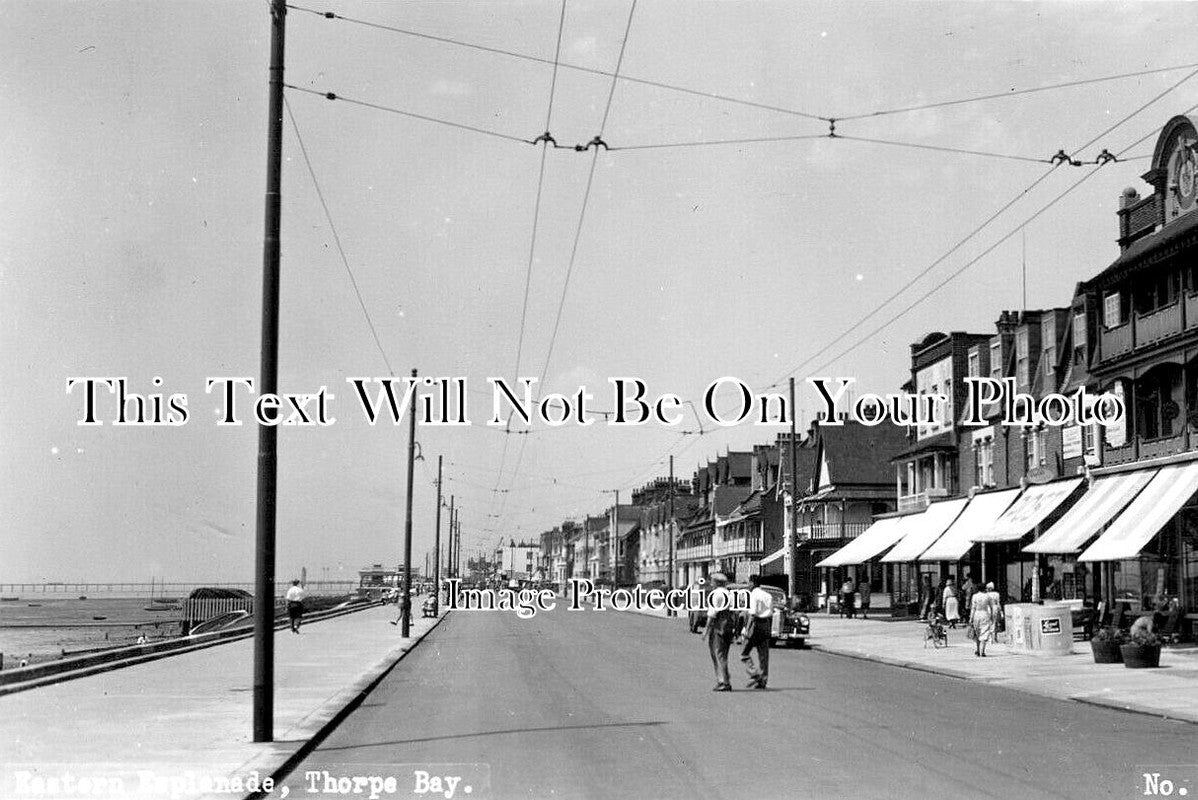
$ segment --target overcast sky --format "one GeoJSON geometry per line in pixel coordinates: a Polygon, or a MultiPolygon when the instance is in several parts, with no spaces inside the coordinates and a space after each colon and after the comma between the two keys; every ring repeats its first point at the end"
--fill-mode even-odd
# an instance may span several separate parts
{"type": "MultiPolygon", "coordinates": [[[[607,409],[609,375],[641,376],[653,391],[693,397],[723,374],[763,388],[790,373],[853,375],[870,391],[896,391],[909,373],[909,344],[932,329],[990,332],[1001,309],[1021,307],[1022,235],[1016,234],[917,307],[843,357],[831,358],[977,256],[1090,171],[1063,166],[853,335],[816,360],[802,364],[1045,173],[1044,163],[825,139],[601,152],[567,288],[566,277],[594,152],[548,151],[523,345],[516,365],[541,148],[291,90],[287,97],[359,289],[394,371],[469,378],[473,427],[419,429],[414,563],[431,547],[437,454],[445,456],[445,492],[457,495],[468,552],[595,512],[665,468],[670,452],[682,477],[721,451],[772,440],[778,429],[743,426],[693,437],[663,426],[539,429],[521,437],[486,428],[488,375],[542,375],[564,286],[563,313],[547,371],[548,390],[572,392],[585,383],[607,409]]],[[[0,34],[0,365],[3,417],[0,433],[0,581],[85,579],[249,580],[252,576],[256,449],[255,427],[219,428],[206,376],[258,376],[269,21],[266,3],[9,2],[0,34]],[[134,391],[186,392],[192,419],[177,428],[78,427],[83,397],[64,390],[69,376],[128,376],[134,391]]],[[[1078,148],[1190,74],[1183,70],[853,121],[858,114],[1191,63],[1198,5],[1158,3],[773,3],[640,1],[633,13],[621,75],[837,119],[840,134],[1041,159],[1078,148]]],[[[280,389],[295,393],[330,387],[334,426],[280,431],[278,574],[352,577],[368,562],[396,563],[401,551],[407,427],[364,425],[344,378],[388,372],[362,312],[288,120],[284,140],[280,389]]],[[[302,87],[530,140],[545,131],[553,66],[294,11],[289,14],[285,80],[302,87]]],[[[1143,158],[1106,166],[1026,228],[1028,306],[1066,306],[1075,286],[1115,258],[1117,196],[1149,166],[1143,158]]],[[[827,122],[623,80],[616,85],[603,138],[611,147],[826,134],[827,122]]],[[[562,6],[557,2],[308,2],[359,20],[553,60],[562,6]]],[[[608,73],[617,65],[630,3],[568,1],[561,41],[561,62],[608,73]]],[[[549,129],[560,144],[584,143],[600,132],[611,78],[564,67],[558,71],[549,129]]],[[[1079,154],[1091,161],[1102,148],[1144,157],[1164,121],[1198,103],[1197,77],[1184,83],[1079,154]]],[[[808,416],[815,399],[799,390],[808,416]]]]}

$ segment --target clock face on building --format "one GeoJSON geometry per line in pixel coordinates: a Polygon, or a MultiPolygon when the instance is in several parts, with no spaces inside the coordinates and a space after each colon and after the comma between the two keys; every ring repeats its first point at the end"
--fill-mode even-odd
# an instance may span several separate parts
{"type": "Polygon", "coordinates": [[[1175,144],[1173,153],[1169,161],[1168,182],[1171,216],[1175,216],[1193,210],[1198,199],[1198,156],[1195,151],[1198,146],[1198,142],[1193,135],[1181,134],[1175,144]]]}

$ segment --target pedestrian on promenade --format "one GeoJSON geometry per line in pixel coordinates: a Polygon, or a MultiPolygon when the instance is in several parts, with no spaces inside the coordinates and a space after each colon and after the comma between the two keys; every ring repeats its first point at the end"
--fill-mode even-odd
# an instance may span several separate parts
{"type": "Polygon", "coordinates": [[[728,666],[728,654],[737,629],[736,613],[731,609],[732,598],[726,587],[728,580],[724,573],[715,572],[707,578],[715,587],[708,596],[707,601],[706,637],[717,681],[713,691],[732,691],[728,666]]]}
{"type": "Polygon", "coordinates": [[[769,651],[772,623],[772,596],[761,585],[760,575],[754,574],[748,578],[752,587],[749,597],[750,608],[746,615],[745,642],[741,657],[750,678],[747,688],[765,689],[768,681],[769,651]],[[757,650],[757,666],[754,667],[752,656],[753,650],[757,650]]]}
{"type": "Polygon", "coordinates": [[[953,576],[949,576],[946,582],[943,597],[944,612],[946,620],[951,628],[955,629],[960,618],[958,595],[953,576]]]}
{"type": "Polygon", "coordinates": [[[999,592],[997,591],[993,582],[986,583],[986,592],[990,596],[992,607],[994,612],[995,640],[997,640],[997,634],[1005,631],[1005,615],[1004,615],[1002,598],[999,592]]]}
{"type": "Polygon", "coordinates": [[[929,574],[924,573],[921,578],[921,602],[920,621],[925,621],[930,617],[934,602],[934,588],[929,574]]]}
{"type": "Polygon", "coordinates": [[[994,583],[987,583],[985,591],[975,593],[972,598],[970,620],[975,636],[975,656],[985,657],[986,644],[994,640],[997,611],[997,592],[991,592],[994,588],[994,583]]]}
{"type": "Polygon", "coordinates": [[[960,588],[959,594],[960,606],[964,611],[967,616],[970,614],[972,597],[976,592],[978,588],[974,580],[973,573],[969,572],[965,581],[960,588]]]}
{"type": "Polygon", "coordinates": [[[308,594],[300,585],[300,580],[293,580],[292,585],[287,591],[285,598],[287,605],[287,609],[290,621],[290,630],[294,633],[298,634],[304,609],[304,600],[308,594]]]}
{"type": "Polygon", "coordinates": [[[868,581],[864,578],[858,583],[857,590],[857,606],[863,619],[867,619],[871,604],[871,587],[868,581]]]}
{"type": "Polygon", "coordinates": [[[852,619],[855,613],[855,591],[856,587],[854,581],[847,576],[840,590],[841,600],[841,608],[842,616],[852,619]]]}

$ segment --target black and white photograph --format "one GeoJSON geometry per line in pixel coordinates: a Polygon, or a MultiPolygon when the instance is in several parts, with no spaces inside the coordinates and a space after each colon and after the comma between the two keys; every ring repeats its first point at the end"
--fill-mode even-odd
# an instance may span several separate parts
{"type": "Polygon", "coordinates": [[[938,0],[0,0],[0,800],[541,800],[1137,798],[1198,796],[1198,2],[938,0]]]}

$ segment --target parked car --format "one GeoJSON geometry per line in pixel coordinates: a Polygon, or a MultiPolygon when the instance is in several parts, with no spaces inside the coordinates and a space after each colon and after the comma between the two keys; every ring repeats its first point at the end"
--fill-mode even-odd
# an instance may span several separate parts
{"type": "Polygon", "coordinates": [[[802,647],[810,633],[810,619],[806,613],[798,610],[800,603],[790,601],[782,590],[771,586],[763,586],[773,600],[772,606],[771,645],[785,643],[802,647]]]}

